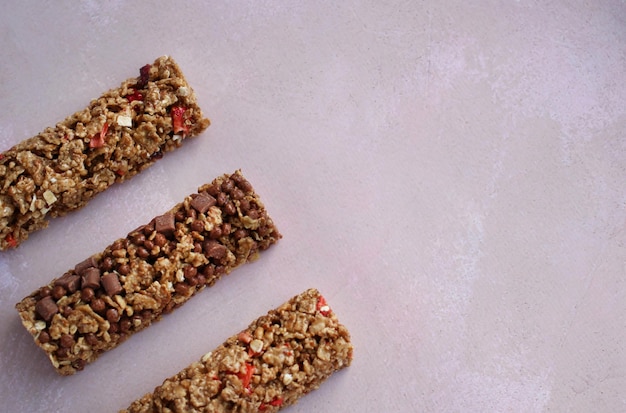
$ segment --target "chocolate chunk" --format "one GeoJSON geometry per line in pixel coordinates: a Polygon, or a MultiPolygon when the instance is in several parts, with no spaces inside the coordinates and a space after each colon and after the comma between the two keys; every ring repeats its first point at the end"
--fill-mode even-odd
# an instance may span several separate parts
{"type": "Polygon", "coordinates": [[[50,321],[55,314],[59,311],[58,307],[52,297],[48,296],[40,300],[36,303],[35,310],[40,317],[46,322],[50,321]]]}
{"type": "Polygon", "coordinates": [[[156,232],[154,239],[155,246],[162,247],[167,243],[167,239],[166,238],[163,234],[157,233],[156,232]]]}
{"type": "Polygon", "coordinates": [[[199,233],[203,231],[204,229],[204,222],[200,220],[195,220],[191,223],[190,228],[191,230],[199,233]]]}
{"type": "Polygon", "coordinates": [[[81,300],[87,303],[91,301],[95,296],[94,290],[91,288],[90,288],[86,287],[88,288],[83,288],[81,291],[81,300]]]}
{"type": "Polygon", "coordinates": [[[83,272],[89,268],[93,267],[97,267],[97,263],[96,259],[92,256],[87,259],[76,265],[74,269],[77,275],[83,275],[83,272]]]}
{"type": "Polygon", "coordinates": [[[106,308],[106,304],[102,298],[94,298],[91,302],[91,307],[94,311],[98,313],[102,313],[106,308]]]}
{"type": "Polygon", "coordinates": [[[123,291],[123,289],[120,283],[118,276],[114,273],[107,273],[101,277],[101,281],[104,288],[108,296],[112,296],[118,294],[123,291]]]}
{"type": "Polygon", "coordinates": [[[202,214],[208,211],[211,207],[217,203],[217,200],[210,195],[205,192],[203,192],[191,200],[190,205],[197,211],[202,214]]]}
{"type": "Polygon", "coordinates": [[[103,271],[110,271],[113,267],[113,261],[111,257],[108,256],[103,259],[101,264],[100,267],[102,270],[103,271]]]}
{"type": "Polygon", "coordinates": [[[44,344],[50,342],[51,338],[48,332],[44,330],[45,331],[41,331],[38,337],[38,340],[40,344],[44,344]]]}
{"type": "Polygon", "coordinates": [[[175,228],[175,218],[173,213],[169,212],[165,214],[155,218],[155,230],[160,233],[161,233],[167,237],[173,235],[175,228]]]}
{"type": "Polygon", "coordinates": [[[203,243],[203,248],[207,257],[211,258],[215,258],[220,260],[226,256],[227,252],[227,247],[213,240],[208,240],[203,243]]]}
{"type": "Polygon", "coordinates": [[[235,188],[231,193],[231,197],[236,200],[242,200],[245,195],[243,191],[238,188],[235,188]]]}
{"type": "Polygon", "coordinates": [[[82,278],[82,288],[88,288],[95,289],[99,288],[100,284],[100,276],[101,274],[98,268],[91,267],[84,271],[82,278]]]}
{"type": "Polygon", "coordinates": [[[75,342],[73,336],[69,334],[62,334],[60,340],[59,340],[61,347],[66,348],[71,348],[74,344],[75,342]]]}
{"type": "Polygon", "coordinates": [[[148,224],[144,225],[143,229],[144,235],[149,236],[151,235],[152,231],[154,231],[154,222],[152,221],[148,224]]]}
{"type": "Polygon", "coordinates": [[[147,258],[150,254],[148,250],[147,249],[143,247],[139,247],[136,252],[137,256],[143,259],[147,258]]]}
{"type": "Polygon", "coordinates": [[[146,234],[143,232],[146,226],[147,225],[141,225],[132,231],[128,233],[127,237],[130,238],[134,237],[132,236],[139,233],[144,234],[146,234]]]}
{"type": "Polygon", "coordinates": [[[107,321],[109,321],[111,323],[115,323],[119,321],[120,320],[120,316],[118,311],[114,308],[110,308],[106,311],[106,315],[107,321]]]}
{"type": "Polygon", "coordinates": [[[119,274],[124,275],[128,275],[129,271],[130,273],[130,268],[128,264],[122,264],[118,266],[117,271],[119,274]]]}
{"type": "Polygon", "coordinates": [[[63,287],[59,285],[55,285],[53,289],[52,290],[52,297],[56,300],[58,300],[65,296],[67,294],[67,290],[63,287]]]}
{"type": "Polygon", "coordinates": [[[71,293],[76,292],[80,285],[80,277],[71,273],[66,273],[60,278],[55,281],[54,285],[62,287],[66,290],[71,293]]]}

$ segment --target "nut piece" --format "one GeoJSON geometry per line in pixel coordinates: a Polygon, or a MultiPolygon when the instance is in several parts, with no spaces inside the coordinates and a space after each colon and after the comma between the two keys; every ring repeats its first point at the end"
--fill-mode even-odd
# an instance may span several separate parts
{"type": "Polygon", "coordinates": [[[258,354],[262,352],[263,348],[263,341],[258,339],[255,339],[251,341],[249,345],[250,349],[253,353],[258,354]]]}
{"type": "Polygon", "coordinates": [[[49,206],[56,202],[57,200],[57,198],[52,191],[48,190],[47,190],[43,193],[43,197],[46,201],[49,206]]]}
{"type": "Polygon", "coordinates": [[[132,127],[132,118],[129,116],[122,115],[118,115],[117,118],[117,123],[119,126],[128,127],[132,127]]]}

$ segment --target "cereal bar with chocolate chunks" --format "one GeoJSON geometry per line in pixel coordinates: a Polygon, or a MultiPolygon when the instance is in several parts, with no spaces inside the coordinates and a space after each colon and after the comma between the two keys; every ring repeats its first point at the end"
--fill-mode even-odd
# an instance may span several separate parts
{"type": "Polygon", "coordinates": [[[167,152],[179,147],[183,139],[197,135],[210,125],[197,104],[196,96],[172,58],[165,56],[139,69],[139,77],[126,80],[117,88],[109,90],[97,99],[91,101],[87,108],[0,154],[0,250],[16,247],[34,231],[47,227],[50,218],[64,215],[83,206],[96,195],[115,183],[124,181],[152,164],[167,152]]]}
{"type": "Polygon", "coordinates": [[[242,264],[255,259],[281,237],[258,196],[239,170],[231,175],[224,175],[198,189],[169,211],[117,240],[100,252],[79,263],[60,277],[35,291],[16,305],[21,321],[61,375],[71,375],[96,359],[100,354],[117,346],[131,335],[143,329],[189,299],[200,290],[212,285],[222,276],[242,264]]]}
{"type": "Polygon", "coordinates": [[[220,346],[174,376],[167,379],[152,392],[133,402],[129,408],[119,413],[178,412],[194,413],[209,412],[270,413],[297,402],[300,397],[317,388],[334,372],[350,365],[353,351],[348,330],[341,324],[320,293],[314,289],[309,289],[251,323],[247,329],[231,337],[220,346]]]}

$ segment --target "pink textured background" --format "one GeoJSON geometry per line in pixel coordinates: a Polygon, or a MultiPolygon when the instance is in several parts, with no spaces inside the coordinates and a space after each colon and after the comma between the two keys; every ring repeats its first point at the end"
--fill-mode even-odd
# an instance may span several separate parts
{"type": "Polygon", "coordinates": [[[10,2],[0,15],[0,148],[7,148],[84,107],[90,99],[138,72],[139,67],[166,53],[173,56],[182,67],[213,125],[203,134],[130,181],[107,191],[78,213],[56,220],[16,250],[0,254],[0,398],[3,412],[108,412],[122,408],[269,310],[308,287],[318,287],[353,334],[355,362],[287,412],[614,412],[626,410],[626,136],[626,4],[619,0],[557,2],[507,1],[401,1],[291,2],[268,1],[188,2],[107,1],[10,2]],[[150,218],[165,211],[202,183],[241,167],[261,195],[285,238],[254,264],[242,268],[73,377],[58,377],[21,325],[12,306],[24,296],[150,218]]]}

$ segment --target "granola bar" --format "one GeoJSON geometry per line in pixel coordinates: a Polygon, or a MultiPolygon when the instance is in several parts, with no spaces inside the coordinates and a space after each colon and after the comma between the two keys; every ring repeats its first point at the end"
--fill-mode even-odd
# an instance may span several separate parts
{"type": "Polygon", "coordinates": [[[210,412],[214,413],[237,412],[242,413],[275,412],[286,406],[296,403],[300,397],[317,388],[334,372],[350,365],[353,350],[348,331],[338,320],[320,293],[314,289],[309,289],[281,306],[256,320],[244,331],[231,337],[220,346],[174,376],[167,379],[151,393],[135,401],[121,413],[174,412],[210,412]]]}
{"type": "Polygon", "coordinates": [[[131,335],[143,329],[189,299],[200,290],[212,285],[222,276],[242,264],[255,259],[281,237],[256,193],[239,170],[231,175],[224,175],[201,187],[165,214],[155,217],[151,222],[132,231],[126,237],[117,240],[100,252],[79,263],[60,277],[35,291],[16,305],[21,321],[61,375],[71,375],[96,359],[100,354],[117,346],[131,335]]]}
{"type": "Polygon", "coordinates": [[[167,152],[179,147],[183,139],[199,134],[210,125],[197,104],[196,97],[173,58],[165,56],[141,68],[139,77],[126,80],[117,88],[109,90],[97,99],[91,101],[88,107],[70,116],[54,126],[0,154],[0,250],[16,247],[34,231],[47,227],[49,218],[64,215],[83,206],[91,199],[114,183],[126,180],[152,164],[167,152]]]}

